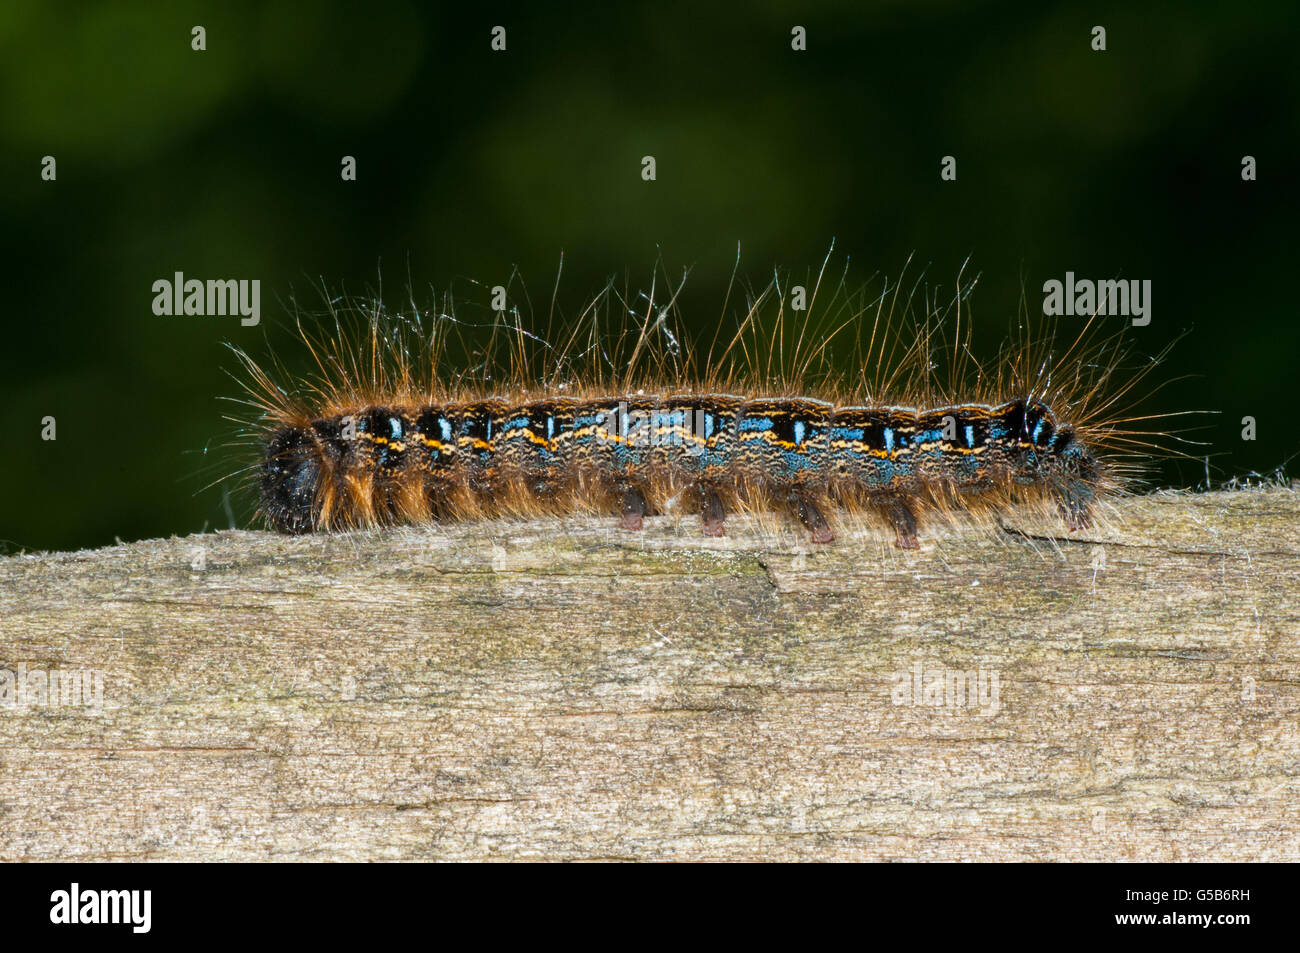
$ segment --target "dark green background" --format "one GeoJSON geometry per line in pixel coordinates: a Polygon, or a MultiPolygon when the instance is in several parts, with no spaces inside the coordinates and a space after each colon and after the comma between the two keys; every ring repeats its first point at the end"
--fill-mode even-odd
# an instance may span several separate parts
{"type": "MultiPolygon", "coordinates": [[[[1001,332],[1025,290],[1036,308],[1043,280],[1064,275],[1152,279],[1154,321],[1138,340],[1150,352],[1190,327],[1169,363],[1169,376],[1193,375],[1162,392],[1152,409],[1212,408],[1213,480],[1272,470],[1300,448],[1291,399],[1300,344],[1295,273],[1300,70],[1296,4],[918,2],[604,6],[372,3],[55,4],[7,0],[0,8],[0,119],[4,272],[3,425],[6,437],[0,534],[7,548],[72,548],[228,525],[219,491],[198,488],[237,461],[202,453],[227,433],[220,396],[233,394],[225,339],[262,352],[265,331],[281,343],[289,296],[314,301],[313,280],[362,292],[382,275],[386,299],[400,305],[408,275],[427,306],[430,285],[473,297],[471,279],[495,285],[518,265],[534,296],[546,297],[562,250],[567,264],[560,295],[571,311],[615,272],[647,277],[660,253],[670,270],[693,265],[686,314],[715,324],[739,241],[743,272],[761,285],[776,264],[804,271],[835,241],[861,279],[900,272],[910,254],[947,287],[965,258],[982,277],[973,299],[977,318],[1001,332]],[[261,278],[263,328],[242,330],[236,318],[153,316],[151,283],[178,270],[197,278],[261,278]],[[358,157],[359,182],[340,182],[340,156],[358,157]],[[939,158],[958,156],[958,182],[939,181],[939,158]],[[489,29],[508,27],[508,52],[489,51],[489,29]],[[1242,155],[1257,156],[1259,182],[1240,181],[1242,155]],[[1092,25],[1108,28],[1108,52],[1089,50],[1092,25]],[[808,52],[790,51],[792,25],[808,28],[808,52]],[[640,180],[642,155],[658,157],[658,182],[640,180]],[[1258,418],[1258,442],[1239,439],[1244,414],[1258,418]],[[58,418],[57,442],[39,440],[42,416],[58,418]],[[58,182],[40,181],[40,159],[57,157],[58,182]],[[192,25],[207,27],[207,52],[190,51],[192,25]]],[[[1203,482],[1204,465],[1165,468],[1165,483],[1203,482]]]]}

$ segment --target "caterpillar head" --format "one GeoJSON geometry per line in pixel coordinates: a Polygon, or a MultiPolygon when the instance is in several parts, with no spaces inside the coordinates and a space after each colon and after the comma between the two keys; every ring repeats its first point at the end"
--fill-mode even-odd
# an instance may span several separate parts
{"type": "Polygon", "coordinates": [[[262,509],[272,527],[282,533],[305,533],[314,529],[320,478],[319,451],[314,435],[308,429],[289,427],[276,432],[268,443],[262,470],[261,485],[262,509]]]}

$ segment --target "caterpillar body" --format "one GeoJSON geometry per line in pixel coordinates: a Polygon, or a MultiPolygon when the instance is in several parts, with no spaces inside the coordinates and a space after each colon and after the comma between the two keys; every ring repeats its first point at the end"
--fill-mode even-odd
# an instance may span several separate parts
{"type": "Polygon", "coordinates": [[[623,529],[636,530],[661,500],[683,494],[697,503],[705,535],[723,536],[725,515],[735,502],[756,509],[790,508],[819,544],[834,540],[825,513],[834,504],[874,509],[890,521],[900,548],[917,548],[916,512],[955,497],[994,493],[1011,483],[1039,491],[1056,502],[1072,529],[1088,525],[1091,502],[1105,477],[1097,460],[1041,401],[1019,396],[998,406],[967,405],[920,411],[899,407],[840,407],[807,397],[754,399],[720,394],[659,396],[640,394],[588,400],[544,399],[512,406],[499,398],[448,406],[370,406],[281,428],[268,441],[261,477],[262,506],[273,527],[285,532],[418,522],[467,514],[494,515],[507,509],[496,502],[532,498],[536,506],[559,503],[567,510],[574,496],[617,501],[623,529]]]}
{"type": "Polygon", "coordinates": [[[1109,498],[1129,486],[1164,433],[1134,425],[1156,417],[1134,412],[1138,385],[1160,358],[1129,374],[1121,370],[1131,344],[1089,319],[1061,347],[1052,328],[1006,343],[991,364],[975,360],[960,306],[971,288],[958,278],[957,291],[943,312],[910,313],[912,294],[899,282],[864,305],[840,282],[820,323],[786,311],[779,278],[749,301],[728,344],[698,349],[668,323],[680,286],[667,305],[656,304],[653,286],[639,318],[611,285],[558,335],[531,331],[518,315],[489,324],[492,340],[453,359],[447,342],[468,325],[451,311],[429,314],[388,315],[378,303],[347,311],[361,331],[349,334],[339,313],[325,338],[299,328],[316,365],[310,384],[289,384],[238,350],[255,419],[242,419],[257,454],[245,471],[257,484],[261,515],[272,528],[285,533],[326,532],[426,522],[588,512],[609,514],[626,531],[640,530],[645,517],[676,507],[695,511],[705,536],[724,536],[729,514],[782,512],[821,545],[836,539],[835,524],[853,513],[892,531],[896,547],[915,549],[928,521],[1028,504],[1074,531],[1093,523],[1109,498]]]}

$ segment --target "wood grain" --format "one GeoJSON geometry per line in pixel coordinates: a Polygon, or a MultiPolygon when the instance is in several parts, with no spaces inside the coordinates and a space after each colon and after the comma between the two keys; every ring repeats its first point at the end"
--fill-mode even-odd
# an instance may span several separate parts
{"type": "Polygon", "coordinates": [[[395,532],[292,538],[238,531],[0,560],[0,667],[14,673],[0,717],[0,858],[4,860],[734,859],[1300,860],[1300,494],[1279,489],[1137,497],[1117,504],[1122,521],[1103,532],[1052,539],[1050,529],[953,530],[906,554],[868,533],[822,548],[734,524],[727,540],[702,539],[693,520],[650,519],[643,534],[617,532],[614,519],[440,526],[395,532]],[[31,672],[93,670],[103,676],[103,705],[39,705],[15,686],[19,665],[31,672]],[[919,665],[924,683],[969,672],[985,697],[907,698],[919,665]]]}

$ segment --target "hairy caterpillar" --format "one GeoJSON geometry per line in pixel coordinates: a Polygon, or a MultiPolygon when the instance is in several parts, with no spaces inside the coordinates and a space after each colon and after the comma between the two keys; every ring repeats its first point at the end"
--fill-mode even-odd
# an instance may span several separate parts
{"type": "Polygon", "coordinates": [[[1016,503],[1055,512],[1071,531],[1088,525],[1107,496],[1123,490],[1137,469],[1131,451],[1152,446],[1151,433],[1133,427],[1133,390],[1154,364],[1117,379],[1128,345],[1089,319],[1062,349],[1049,329],[1008,342],[988,368],[973,357],[961,305],[974,283],[961,284],[946,307],[912,315],[915,291],[897,283],[872,299],[853,296],[842,279],[820,321],[811,317],[827,266],[823,262],[807,314],[789,310],[780,277],[748,301],[732,335],[697,349],[671,323],[680,287],[660,306],[652,286],[639,316],[612,283],[570,324],[543,334],[525,327],[517,309],[490,324],[491,340],[453,359],[449,344],[468,327],[451,312],[389,316],[377,302],[359,311],[334,311],[333,333],[319,338],[299,328],[316,365],[312,381],[289,390],[242,352],[258,461],[253,465],[264,520],[283,533],[327,531],[423,522],[590,511],[619,515],[622,529],[636,531],[670,499],[696,509],[704,535],[723,536],[729,512],[786,512],[804,525],[815,543],[832,543],[835,514],[863,514],[892,527],[898,548],[918,547],[918,524],[957,512],[988,513],[1016,503]],[[851,353],[847,372],[833,351],[851,353]]]}

